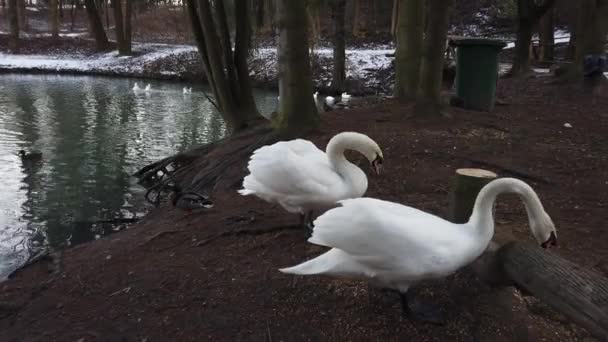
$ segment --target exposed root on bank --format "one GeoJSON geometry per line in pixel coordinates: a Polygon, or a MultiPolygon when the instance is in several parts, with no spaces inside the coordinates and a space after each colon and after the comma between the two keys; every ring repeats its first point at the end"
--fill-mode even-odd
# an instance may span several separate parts
{"type": "Polygon", "coordinates": [[[239,164],[246,162],[253,151],[261,146],[278,141],[278,138],[267,125],[259,125],[251,129],[220,140],[164,159],[146,166],[138,171],[133,175],[139,179],[139,183],[147,189],[145,198],[157,207],[168,193],[174,193],[178,196],[183,193],[195,193],[202,197],[214,191],[220,181],[226,182],[224,188],[233,188],[239,185],[244,175],[244,170],[239,164]]]}
{"type": "Polygon", "coordinates": [[[239,229],[227,231],[217,234],[201,241],[197,242],[194,246],[198,247],[206,245],[218,239],[226,237],[251,236],[256,236],[268,234],[277,232],[281,231],[296,230],[303,230],[305,229],[302,225],[298,224],[292,225],[285,225],[275,226],[267,228],[257,229],[239,229]]]}

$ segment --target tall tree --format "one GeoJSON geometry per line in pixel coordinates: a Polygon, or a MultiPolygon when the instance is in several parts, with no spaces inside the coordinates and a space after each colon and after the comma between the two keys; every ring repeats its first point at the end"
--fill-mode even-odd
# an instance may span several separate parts
{"type": "Polygon", "coordinates": [[[29,29],[28,25],[26,9],[26,0],[18,0],[18,4],[17,8],[18,14],[19,26],[20,30],[24,31],[24,32],[28,30],[29,29]]]}
{"type": "Polygon", "coordinates": [[[96,42],[96,46],[99,51],[107,50],[110,46],[106,33],[104,29],[98,9],[96,5],[95,0],[84,0],[87,14],[89,22],[89,26],[92,32],[94,38],[96,42]]]}
{"type": "Polygon", "coordinates": [[[58,38],[59,36],[59,26],[58,5],[58,1],[56,0],[49,0],[48,4],[49,6],[49,20],[51,28],[51,33],[53,38],[58,38]]]}
{"type": "Polygon", "coordinates": [[[394,96],[401,101],[413,100],[417,94],[423,37],[424,17],[425,12],[424,7],[424,0],[399,0],[396,38],[397,44],[395,62],[396,75],[395,76],[394,96]]]}
{"type": "Polygon", "coordinates": [[[188,13],[194,35],[202,62],[206,77],[212,89],[215,99],[215,105],[221,113],[230,133],[247,128],[251,121],[260,116],[256,108],[248,72],[247,57],[251,35],[250,16],[250,1],[235,1],[233,9],[235,26],[234,52],[227,24],[227,14],[224,4],[224,0],[214,0],[213,5],[207,0],[187,0],[188,13]]]}
{"type": "Polygon", "coordinates": [[[425,34],[423,48],[419,86],[416,102],[416,113],[427,116],[440,114],[440,96],[442,83],[444,59],[448,26],[449,22],[448,17],[449,8],[451,4],[452,0],[428,0],[428,23],[425,34]]]}
{"type": "Polygon", "coordinates": [[[346,78],[345,65],[345,16],[346,0],[330,0],[331,12],[333,27],[333,64],[332,87],[335,92],[340,93],[344,91],[344,83],[346,78]]]}
{"type": "Polygon", "coordinates": [[[118,45],[118,50],[121,55],[127,55],[131,53],[131,0],[126,0],[126,14],[127,15],[123,16],[122,9],[123,5],[123,1],[119,0],[113,0],[112,4],[114,12],[115,32],[118,45]]]}
{"type": "Polygon", "coordinates": [[[533,32],[540,19],[554,4],[556,0],[542,0],[538,1],[530,0],[517,0],[517,33],[512,67],[508,74],[511,76],[519,76],[531,72],[530,59],[530,53],[529,48],[531,43],[533,32]]]}
{"type": "Polygon", "coordinates": [[[19,53],[20,42],[19,41],[19,24],[17,4],[17,0],[8,0],[8,12],[10,28],[9,47],[12,53],[19,53]]]}
{"type": "Polygon", "coordinates": [[[280,134],[288,136],[297,136],[305,133],[317,127],[320,120],[312,95],[313,89],[312,76],[307,43],[308,29],[306,14],[306,6],[304,1],[282,0],[277,0],[277,8],[279,39],[278,49],[279,71],[279,93],[280,97],[279,114],[274,120],[275,126],[280,134]]]}
{"type": "Polygon", "coordinates": [[[547,11],[542,17],[540,21],[539,29],[540,47],[540,60],[545,61],[553,61],[554,57],[554,27],[555,7],[547,11]]]}
{"type": "Polygon", "coordinates": [[[577,27],[577,40],[574,67],[570,75],[580,79],[583,73],[583,63],[585,56],[589,55],[593,56],[602,55],[606,53],[606,36],[608,32],[608,0],[581,0],[580,3],[577,27]]]}
{"type": "Polygon", "coordinates": [[[361,24],[360,26],[361,14],[361,1],[359,0],[353,0],[353,7],[352,28],[352,34],[353,36],[358,37],[360,34],[361,24]]]}

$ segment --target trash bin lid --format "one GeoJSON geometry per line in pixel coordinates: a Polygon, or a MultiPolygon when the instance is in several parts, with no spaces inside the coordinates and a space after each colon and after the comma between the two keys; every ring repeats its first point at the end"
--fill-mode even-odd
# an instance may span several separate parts
{"type": "Polygon", "coordinates": [[[501,49],[507,45],[504,41],[498,39],[482,38],[454,38],[450,41],[450,45],[459,46],[492,46],[501,49]]]}

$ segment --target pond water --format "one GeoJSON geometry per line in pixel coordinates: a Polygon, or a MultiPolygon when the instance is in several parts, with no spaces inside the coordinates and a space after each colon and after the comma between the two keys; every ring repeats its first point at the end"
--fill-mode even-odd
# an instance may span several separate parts
{"type": "MultiPolygon", "coordinates": [[[[43,247],[57,249],[91,240],[120,229],[120,225],[102,223],[110,220],[135,218],[144,214],[146,207],[143,198],[144,191],[130,175],[145,165],[196,145],[220,139],[224,135],[225,127],[221,117],[202,92],[202,87],[195,87],[192,94],[182,95],[183,84],[163,82],[151,82],[152,91],[135,93],[131,89],[137,80],[99,77],[31,75],[0,75],[0,281],[43,247]],[[43,152],[41,160],[24,160],[16,154],[20,149],[43,152]]],[[[276,93],[256,91],[255,96],[261,112],[269,113],[277,107],[276,93]]]]}

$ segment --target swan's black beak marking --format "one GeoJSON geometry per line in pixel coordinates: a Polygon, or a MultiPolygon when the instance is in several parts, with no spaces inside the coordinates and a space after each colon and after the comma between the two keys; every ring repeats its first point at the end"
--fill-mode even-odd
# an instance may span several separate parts
{"type": "Polygon", "coordinates": [[[371,163],[373,171],[378,175],[380,175],[382,167],[383,159],[378,153],[376,156],[376,157],[371,163]]]}
{"type": "Polygon", "coordinates": [[[557,246],[557,240],[555,232],[551,232],[550,235],[549,239],[543,243],[541,245],[542,248],[546,248],[550,246],[550,245],[555,246],[557,246]]]}

